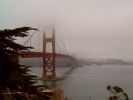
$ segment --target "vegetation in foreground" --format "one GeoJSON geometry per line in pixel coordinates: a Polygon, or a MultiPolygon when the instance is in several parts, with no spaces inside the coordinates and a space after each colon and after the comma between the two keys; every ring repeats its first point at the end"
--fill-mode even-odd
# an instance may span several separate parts
{"type": "Polygon", "coordinates": [[[18,61],[19,56],[22,56],[19,53],[20,50],[27,50],[32,47],[26,47],[15,42],[15,41],[17,37],[24,37],[28,36],[28,32],[31,30],[37,30],[36,28],[26,27],[19,27],[21,28],[9,29],[0,30],[0,100],[42,100],[40,99],[46,100],[44,99],[48,100],[48,95],[43,95],[39,92],[34,84],[35,82],[36,84],[36,77],[33,75],[31,75],[27,72],[29,72],[29,66],[21,65],[19,63],[19,59],[18,61]]]}
{"type": "Polygon", "coordinates": [[[124,92],[122,88],[118,86],[113,86],[109,85],[105,88],[109,91],[110,95],[108,99],[111,100],[129,100],[129,98],[126,92],[124,92]]]}

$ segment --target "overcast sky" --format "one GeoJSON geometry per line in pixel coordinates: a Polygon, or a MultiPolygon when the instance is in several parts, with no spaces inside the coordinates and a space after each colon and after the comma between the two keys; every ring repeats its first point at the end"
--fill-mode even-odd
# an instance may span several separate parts
{"type": "Polygon", "coordinates": [[[69,52],[79,56],[84,56],[89,58],[94,57],[94,58],[98,57],[105,58],[113,57],[124,58],[132,58],[133,60],[133,0],[0,0],[0,29],[9,28],[13,28],[21,26],[25,26],[38,27],[42,28],[47,24],[54,22],[56,28],[56,32],[62,40],[60,41],[64,41],[66,47],[68,51],[69,52]]]}

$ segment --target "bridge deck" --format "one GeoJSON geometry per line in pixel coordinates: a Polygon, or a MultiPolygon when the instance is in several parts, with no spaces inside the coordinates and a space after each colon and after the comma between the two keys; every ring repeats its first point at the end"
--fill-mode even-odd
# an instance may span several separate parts
{"type": "MultiPolygon", "coordinates": [[[[39,52],[25,51],[20,51],[19,53],[21,54],[22,58],[29,58],[42,57],[53,55],[55,54],[53,53],[47,53],[39,52]]],[[[73,57],[69,55],[61,54],[56,53],[55,56],[69,58],[73,58],[73,57]]]]}

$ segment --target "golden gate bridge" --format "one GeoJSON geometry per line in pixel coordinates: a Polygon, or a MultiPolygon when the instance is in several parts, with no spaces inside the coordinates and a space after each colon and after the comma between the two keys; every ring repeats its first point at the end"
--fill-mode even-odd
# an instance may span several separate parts
{"type": "MultiPolygon", "coordinates": [[[[70,54],[57,53],[56,50],[56,43],[55,28],[52,27],[51,29],[51,33],[52,33],[51,37],[49,37],[47,36],[47,32],[45,31],[41,37],[42,39],[39,39],[40,37],[38,39],[40,40],[36,40],[38,41],[42,41],[42,46],[41,44],[42,50],[35,50],[37,49],[30,50],[20,51],[20,55],[21,54],[23,58],[30,58],[41,57],[43,59],[42,72],[42,79],[45,80],[56,80],[60,78],[57,78],[56,71],[56,58],[57,56],[60,57],[72,59],[75,57],[68,55],[70,54]],[[48,50],[49,46],[51,46],[50,50],[49,48],[48,50]]],[[[35,36],[36,32],[35,30],[34,33],[32,33],[24,43],[23,45],[28,46],[32,46],[32,45],[34,41],[34,44],[37,42],[32,38],[35,36]]],[[[38,43],[37,46],[40,46],[41,43],[38,43]]],[[[33,48],[37,48],[34,46],[33,46],[33,48]]]]}

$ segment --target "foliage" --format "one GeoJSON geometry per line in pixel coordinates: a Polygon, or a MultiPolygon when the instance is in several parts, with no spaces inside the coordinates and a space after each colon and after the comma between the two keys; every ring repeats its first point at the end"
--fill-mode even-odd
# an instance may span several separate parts
{"type": "Polygon", "coordinates": [[[110,92],[109,100],[129,100],[129,98],[127,94],[127,93],[124,92],[122,88],[118,86],[113,86],[109,85],[105,88],[110,92]]]}
{"type": "MultiPolygon", "coordinates": [[[[27,50],[32,47],[26,47],[22,45],[15,42],[16,38],[19,37],[24,37],[28,36],[28,32],[31,30],[37,30],[36,28],[26,27],[19,27],[21,28],[10,29],[0,30],[0,92],[1,94],[5,93],[10,94],[14,94],[16,98],[18,94],[20,97],[19,93],[21,93],[21,95],[25,93],[28,94],[33,94],[37,93],[36,89],[34,85],[34,84],[36,81],[36,77],[28,73],[29,71],[29,66],[21,65],[19,63],[19,56],[21,56],[19,52],[21,50],[27,50]]],[[[15,98],[12,100],[20,100],[15,98]]],[[[0,100],[2,100],[2,96],[0,96],[1,97],[0,100]]],[[[3,99],[6,100],[8,99],[3,99]]],[[[11,98],[9,99],[11,100],[11,98]]]]}

